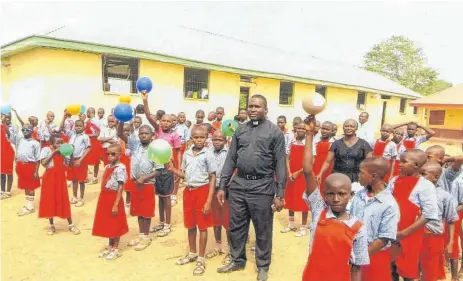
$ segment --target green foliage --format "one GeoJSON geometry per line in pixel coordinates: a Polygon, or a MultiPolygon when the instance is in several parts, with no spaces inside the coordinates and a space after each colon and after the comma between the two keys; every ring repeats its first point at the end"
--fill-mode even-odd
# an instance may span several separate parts
{"type": "Polygon", "coordinates": [[[364,57],[364,61],[365,69],[379,74],[399,83],[404,86],[424,95],[428,95],[452,86],[452,84],[443,80],[439,80],[437,71],[431,68],[426,65],[427,60],[423,50],[415,45],[414,42],[403,36],[392,36],[392,37],[375,45],[364,57]]]}

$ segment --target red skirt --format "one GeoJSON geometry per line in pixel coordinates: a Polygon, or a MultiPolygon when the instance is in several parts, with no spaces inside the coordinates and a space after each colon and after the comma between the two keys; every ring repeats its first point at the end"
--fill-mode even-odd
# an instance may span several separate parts
{"type": "Polygon", "coordinates": [[[420,253],[420,264],[422,275],[422,281],[434,281],[446,279],[445,269],[444,246],[444,235],[424,235],[422,247],[420,253]]]}
{"type": "Polygon", "coordinates": [[[390,253],[389,249],[381,251],[370,257],[370,264],[368,265],[362,266],[362,281],[392,281],[390,266],[390,253]]]}
{"type": "Polygon", "coordinates": [[[303,194],[306,189],[306,182],[303,174],[301,173],[296,179],[295,181],[288,181],[285,190],[285,208],[292,211],[303,212],[308,212],[309,208],[308,204],[303,200],[303,194]]]}
{"type": "Polygon", "coordinates": [[[16,171],[18,178],[18,187],[19,189],[28,190],[34,190],[40,187],[40,178],[34,178],[33,176],[36,170],[37,164],[38,163],[30,162],[28,163],[16,161],[16,171]]]}
{"type": "Polygon", "coordinates": [[[89,153],[86,155],[85,159],[85,163],[90,166],[99,165],[101,160],[101,153],[102,149],[101,144],[97,139],[98,138],[90,138],[90,145],[91,145],[89,153]]]}
{"type": "Polygon", "coordinates": [[[460,237],[462,233],[461,224],[462,226],[463,215],[463,211],[459,211],[461,212],[458,212],[459,219],[455,222],[454,231],[453,236],[454,234],[454,242],[452,252],[450,256],[451,259],[458,259],[461,257],[460,254],[460,237]]]}
{"type": "Polygon", "coordinates": [[[123,202],[122,197],[120,200],[118,206],[118,212],[116,216],[112,216],[112,208],[117,197],[117,191],[107,189],[103,189],[100,193],[97,205],[94,221],[92,233],[93,236],[98,236],[108,238],[115,238],[120,237],[125,234],[129,231],[123,202]]]}
{"type": "Polygon", "coordinates": [[[38,217],[41,218],[48,218],[59,217],[65,219],[71,217],[71,214],[69,198],[64,170],[60,173],[53,168],[49,168],[44,172],[42,179],[42,185],[38,217]]]}
{"type": "Polygon", "coordinates": [[[80,166],[78,167],[75,166],[71,167],[67,167],[66,171],[67,173],[67,179],[68,181],[72,181],[85,182],[86,178],[87,180],[88,173],[88,167],[86,164],[82,163],[84,161],[82,161],[80,166]]]}
{"type": "Polygon", "coordinates": [[[155,191],[154,184],[145,184],[142,186],[136,186],[134,191],[131,194],[131,207],[130,214],[133,216],[138,216],[146,218],[151,218],[155,216],[155,191]]]}
{"type": "Polygon", "coordinates": [[[126,167],[127,174],[129,178],[124,185],[124,190],[127,192],[132,192],[135,190],[136,186],[135,182],[132,180],[130,180],[131,170],[131,166],[130,157],[124,154],[122,154],[120,159],[121,163],[123,163],[126,167]]]}
{"type": "Polygon", "coordinates": [[[15,155],[15,153],[9,142],[5,141],[5,143],[1,142],[1,147],[0,168],[1,174],[5,174],[9,175],[13,174],[13,166],[15,155]]]}

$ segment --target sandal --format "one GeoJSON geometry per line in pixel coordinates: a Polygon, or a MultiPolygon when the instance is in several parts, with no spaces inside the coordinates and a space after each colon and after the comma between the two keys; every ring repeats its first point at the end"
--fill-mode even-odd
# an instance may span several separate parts
{"type": "Polygon", "coordinates": [[[231,255],[229,254],[227,254],[222,261],[222,264],[227,265],[231,263],[232,261],[231,255]]]}
{"type": "Polygon", "coordinates": [[[118,250],[113,250],[106,256],[106,260],[114,260],[120,257],[121,255],[118,250]]]}
{"type": "Polygon", "coordinates": [[[188,254],[183,258],[179,259],[176,263],[178,265],[183,265],[197,261],[198,256],[195,256],[193,257],[188,254]]]}
{"type": "Polygon", "coordinates": [[[69,228],[69,229],[74,235],[78,235],[82,232],[74,225],[70,225],[69,228]]]}
{"type": "Polygon", "coordinates": [[[157,232],[157,237],[165,237],[172,231],[170,227],[168,228],[164,228],[157,232]]]}
{"type": "Polygon", "coordinates": [[[98,182],[98,178],[94,178],[90,183],[91,184],[97,184],[98,182]]]}
{"type": "Polygon", "coordinates": [[[34,209],[28,209],[28,208],[24,206],[22,210],[21,210],[16,214],[19,216],[24,216],[32,213],[36,210],[34,209]]]}
{"type": "Polygon", "coordinates": [[[79,200],[75,205],[75,207],[80,207],[84,206],[84,201],[83,200],[79,200]]]}
{"type": "Polygon", "coordinates": [[[206,259],[211,259],[217,256],[224,254],[224,253],[222,249],[214,249],[213,251],[209,252],[205,255],[206,259]]]}
{"type": "Polygon", "coordinates": [[[177,203],[177,196],[176,195],[172,195],[171,198],[171,207],[174,207],[177,203]]]}
{"type": "Polygon", "coordinates": [[[293,231],[294,233],[297,229],[296,227],[292,228],[288,227],[285,228],[280,230],[280,233],[287,233],[293,231]]]}
{"type": "Polygon", "coordinates": [[[150,232],[153,233],[160,231],[164,229],[164,225],[163,223],[159,223],[159,224],[155,226],[150,229],[150,232]]]}
{"type": "Polygon", "coordinates": [[[196,276],[200,276],[204,274],[206,266],[205,268],[205,262],[203,261],[197,261],[196,264],[196,266],[193,271],[193,275],[196,276]]]}
{"type": "Polygon", "coordinates": [[[142,241],[138,238],[135,238],[135,239],[130,240],[127,245],[127,246],[132,247],[132,246],[136,246],[142,241]]]}
{"type": "Polygon", "coordinates": [[[77,204],[75,203],[79,202],[77,198],[76,197],[72,197],[71,202],[70,200],[70,204],[77,204]]]}
{"type": "Polygon", "coordinates": [[[100,258],[104,258],[108,256],[111,253],[112,249],[108,247],[109,248],[105,248],[102,252],[101,251],[98,257],[100,258]]]}
{"type": "Polygon", "coordinates": [[[50,225],[47,232],[48,235],[54,235],[56,231],[56,229],[54,225],[50,225]]]}
{"type": "Polygon", "coordinates": [[[141,251],[147,248],[151,243],[151,238],[147,237],[148,238],[142,238],[139,244],[135,246],[134,250],[135,249],[137,251],[141,251]]]}
{"type": "Polygon", "coordinates": [[[307,235],[307,230],[303,229],[305,230],[300,229],[299,232],[298,231],[295,235],[295,237],[303,237],[307,235]]]}

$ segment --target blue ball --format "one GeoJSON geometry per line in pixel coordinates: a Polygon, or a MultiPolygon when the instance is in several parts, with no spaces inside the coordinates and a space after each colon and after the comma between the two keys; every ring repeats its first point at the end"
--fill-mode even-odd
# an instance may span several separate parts
{"type": "Polygon", "coordinates": [[[132,118],[133,120],[133,110],[131,105],[126,103],[120,103],[119,105],[118,103],[114,109],[114,114],[115,118],[121,122],[126,122],[131,120],[132,118]]]}
{"type": "Polygon", "coordinates": [[[12,109],[11,105],[9,104],[2,104],[0,108],[1,114],[7,114],[11,113],[12,109]]]}
{"type": "Polygon", "coordinates": [[[153,85],[151,79],[147,77],[141,77],[137,80],[136,85],[136,87],[138,91],[139,92],[146,91],[149,93],[152,89],[153,85]]]}

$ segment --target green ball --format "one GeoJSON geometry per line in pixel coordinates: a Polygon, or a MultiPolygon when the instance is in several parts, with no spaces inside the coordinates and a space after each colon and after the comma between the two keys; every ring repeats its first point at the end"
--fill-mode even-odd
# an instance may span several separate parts
{"type": "Polygon", "coordinates": [[[62,155],[66,157],[70,157],[71,156],[73,152],[73,148],[72,145],[68,144],[62,144],[59,149],[59,150],[62,155]]]}
{"type": "Polygon", "coordinates": [[[172,156],[172,148],[169,143],[165,140],[161,139],[157,139],[152,142],[151,143],[148,148],[148,158],[152,161],[157,164],[163,165],[167,163],[171,160],[172,156]]]}
{"type": "Polygon", "coordinates": [[[226,136],[233,136],[233,135],[238,127],[239,125],[236,121],[232,120],[224,120],[222,124],[222,131],[225,135],[226,136]]]}

